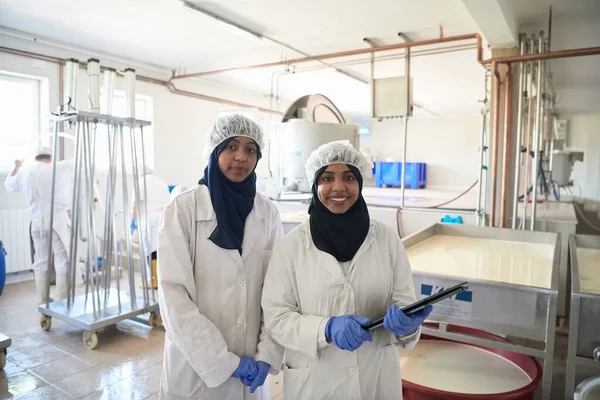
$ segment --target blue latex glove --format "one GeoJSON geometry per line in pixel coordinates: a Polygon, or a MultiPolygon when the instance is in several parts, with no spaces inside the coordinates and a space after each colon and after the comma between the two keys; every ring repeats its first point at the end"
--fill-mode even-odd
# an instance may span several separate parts
{"type": "Polygon", "coordinates": [[[370,320],[367,318],[349,314],[330,318],[325,329],[325,335],[338,347],[343,350],[354,351],[360,347],[365,341],[372,341],[372,336],[362,327],[369,324],[370,320]]]}
{"type": "Polygon", "coordinates": [[[133,233],[135,231],[136,227],[136,221],[135,219],[131,219],[130,224],[130,232],[133,233]]]}
{"type": "Polygon", "coordinates": [[[250,393],[254,393],[259,387],[263,385],[266,379],[271,368],[271,365],[265,362],[261,361],[256,361],[258,371],[250,387],[250,393]]]}
{"type": "Polygon", "coordinates": [[[243,384],[249,387],[256,375],[258,371],[256,363],[254,359],[247,356],[243,356],[240,360],[239,364],[237,368],[232,375],[233,378],[240,378],[243,384]]]}
{"type": "Polygon", "coordinates": [[[406,336],[414,333],[432,311],[433,307],[430,305],[420,311],[406,315],[397,305],[393,305],[388,308],[383,324],[386,330],[398,336],[406,336]]]}

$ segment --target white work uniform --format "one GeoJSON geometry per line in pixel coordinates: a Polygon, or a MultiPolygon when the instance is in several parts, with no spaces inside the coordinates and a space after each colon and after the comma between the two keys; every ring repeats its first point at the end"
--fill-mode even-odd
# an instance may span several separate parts
{"type": "MultiPolygon", "coordinates": [[[[284,350],[269,337],[263,327],[260,302],[264,278],[273,247],[284,234],[277,208],[265,197],[257,193],[252,211],[246,219],[241,257],[237,250],[222,249],[208,239],[218,224],[207,187],[202,185],[178,195],[167,207],[163,214],[159,231],[158,270],[160,309],[166,331],[164,361],[161,382],[161,399],[270,400],[260,389],[251,394],[238,378],[231,378],[232,373],[238,368],[240,357],[245,355],[270,364],[275,371],[280,369],[284,350]]],[[[268,379],[262,389],[268,391],[268,379]]]]}
{"type": "Polygon", "coordinates": [[[308,220],[285,236],[275,249],[265,280],[262,301],[266,329],[276,341],[286,348],[284,360],[284,399],[303,400],[337,399],[352,400],[402,399],[402,390],[398,349],[411,349],[420,337],[420,329],[407,337],[396,337],[382,327],[373,332],[373,341],[363,343],[359,349],[353,352],[342,350],[326,341],[324,330],[329,317],[354,314],[374,320],[383,316],[391,304],[406,305],[415,301],[412,274],[405,250],[397,234],[378,222],[372,221],[366,238],[350,263],[340,263],[331,255],[316,248],[312,240],[308,220]]]}
{"type": "MultiPolygon", "coordinates": [[[[37,161],[33,165],[21,170],[14,176],[8,176],[5,181],[5,187],[8,192],[20,192],[25,193],[31,216],[31,234],[35,251],[32,269],[36,272],[46,272],[48,264],[48,251],[50,236],[50,224],[51,190],[53,165],[37,161]]],[[[54,254],[54,264],[57,274],[66,273],[68,268],[68,249],[70,245],[71,229],[71,223],[69,211],[72,200],[73,170],[73,164],[72,160],[57,162],[56,169],[53,230],[52,235],[52,250],[54,254]]]]}
{"type": "MultiPolygon", "coordinates": [[[[146,250],[148,255],[157,250],[157,238],[159,222],[162,211],[170,201],[170,195],[167,183],[162,179],[154,175],[146,175],[146,187],[148,199],[146,203],[147,211],[148,231],[148,235],[146,243],[146,250]]],[[[145,196],[143,182],[143,177],[139,179],[140,190],[140,197],[144,202],[145,196]]],[[[137,228],[140,228],[139,217],[137,223],[137,228]]],[[[142,210],[136,210],[138,217],[142,210]]]]}

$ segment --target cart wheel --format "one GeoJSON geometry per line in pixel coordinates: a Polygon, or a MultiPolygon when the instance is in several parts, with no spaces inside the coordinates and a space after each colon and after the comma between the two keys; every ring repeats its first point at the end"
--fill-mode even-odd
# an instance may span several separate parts
{"type": "Polygon", "coordinates": [[[44,331],[48,331],[51,329],[52,321],[52,317],[44,315],[41,316],[40,323],[41,329],[44,331]]]}
{"type": "Polygon", "coordinates": [[[0,370],[2,370],[5,366],[6,365],[7,349],[1,349],[0,352],[0,370]]]}
{"type": "Polygon", "coordinates": [[[162,320],[159,314],[155,312],[151,312],[150,314],[149,321],[148,319],[149,325],[153,328],[159,328],[163,326],[162,320]]]}
{"type": "Polygon", "coordinates": [[[83,333],[83,342],[86,348],[90,350],[92,350],[96,348],[98,344],[98,337],[96,332],[94,331],[87,331],[83,333]]]}

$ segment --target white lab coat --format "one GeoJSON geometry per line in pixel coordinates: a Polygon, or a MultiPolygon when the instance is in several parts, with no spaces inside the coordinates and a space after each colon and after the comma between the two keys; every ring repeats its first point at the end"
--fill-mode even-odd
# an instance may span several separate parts
{"type": "Polygon", "coordinates": [[[349,265],[347,274],[343,274],[340,263],[332,256],[317,249],[312,240],[308,220],[285,236],[274,251],[265,281],[262,303],[267,330],[276,341],[286,348],[284,360],[284,399],[300,400],[341,399],[365,400],[402,399],[402,393],[398,349],[411,349],[420,337],[420,329],[408,337],[396,337],[382,327],[373,332],[373,342],[365,342],[356,352],[344,351],[326,341],[324,331],[329,317],[355,313],[373,320],[383,316],[391,304],[406,305],[415,301],[412,273],[405,251],[397,234],[379,222],[372,221],[367,237],[349,265]]]}
{"type": "MultiPolygon", "coordinates": [[[[147,209],[148,235],[146,242],[146,250],[148,255],[157,250],[157,239],[159,222],[162,211],[170,201],[170,195],[167,183],[162,179],[154,175],[146,175],[146,188],[148,198],[146,204],[147,209]]],[[[145,197],[143,182],[143,178],[139,178],[140,194],[140,198],[145,202],[145,197]]],[[[140,226],[139,218],[137,224],[138,230],[140,226]]],[[[136,210],[138,215],[140,215],[140,210],[136,210]]]]}
{"type": "Polygon", "coordinates": [[[264,278],[273,247],[284,234],[278,211],[272,203],[260,194],[256,195],[253,209],[246,220],[241,257],[237,250],[223,250],[208,239],[218,224],[207,186],[199,186],[177,196],[164,210],[159,231],[158,270],[160,309],[166,332],[165,348],[161,386],[161,399],[270,400],[258,391],[251,395],[248,388],[238,379],[230,377],[238,366],[240,357],[246,355],[269,363],[273,368],[272,373],[282,365],[283,349],[269,337],[263,327],[260,302],[264,278]]]}
{"type": "MultiPolygon", "coordinates": [[[[30,211],[31,225],[31,233],[35,251],[34,262],[32,268],[36,271],[46,271],[48,258],[48,247],[50,235],[50,224],[51,190],[53,165],[36,161],[31,166],[23,168],[14,176],[8,176],[5,181],[6,192],[20,192],[25,193],[30,211]]],[[[73,169],[73,160],[56,162],[56,171],[54,205],[53,236],[53,251],[55,255],[55,268],[58,274],[66,272],[68,265],[68,249],[70,245],[71,229],[71,221],[69,213],[72,201],[73,169]]]]}

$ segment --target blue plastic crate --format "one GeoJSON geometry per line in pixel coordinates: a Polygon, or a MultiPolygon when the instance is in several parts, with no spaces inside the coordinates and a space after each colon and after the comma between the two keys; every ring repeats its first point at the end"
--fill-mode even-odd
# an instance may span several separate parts
{"type": "MultiPolygon", "coordinates": [[[[390,186],[401,186],[402,174],[402,162],[375,162],[375,171],[376,185],[377,187],[390,186]]],[[[405,184],[407,188],[415,189],[426,188],[426,163],[406,163],[405,184]]]]}

